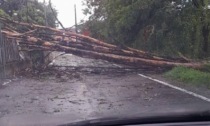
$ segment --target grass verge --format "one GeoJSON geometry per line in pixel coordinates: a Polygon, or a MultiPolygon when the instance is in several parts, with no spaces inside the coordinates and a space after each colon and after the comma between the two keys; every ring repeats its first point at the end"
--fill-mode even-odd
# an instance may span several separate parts
{"type": "Polygon", "coordinates": [[[165,72],[165,76],[173,79],[187,83],[196,85],[197,86],[204,86],[210,89],[210,74],[209,72],[205,72],[189,68],[181,67],[177,67],[175,68],[170,71],[166,73],[165,72]]]}

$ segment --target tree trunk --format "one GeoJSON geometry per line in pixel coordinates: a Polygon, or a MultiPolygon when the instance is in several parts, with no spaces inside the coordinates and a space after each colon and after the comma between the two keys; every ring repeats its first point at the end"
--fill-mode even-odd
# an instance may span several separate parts
{"type": "Polygon", "coordinates": [[[203,26],[203,27],[202,31],[204,40],[203,41],[203,51],[205,55],[208,55],[208,51],[209,49],[208,50],[209,46],[208,48],[209,44],[208,46],[209,38],[209,32],[210,32],[208,28],[208,26],[203,26]]]}

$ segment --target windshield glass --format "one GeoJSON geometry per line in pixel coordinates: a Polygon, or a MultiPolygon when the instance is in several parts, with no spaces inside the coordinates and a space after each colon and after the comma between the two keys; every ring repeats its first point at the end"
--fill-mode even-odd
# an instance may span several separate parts
{"type": "MultiPolygon", "coordinates": [[[[2,120],[32,118],[36,120],[44,120],[45,116],[66,119],[70,122],[81,121],[92,119],[96,119],[118,117],[116,118],[126,117],[130,118],[147,115],[153,115],[158,113],[171,114],[176,113],[201,112],[210,110],[210,0],[0,0],[0,126],[2,120]]],[[[45,120],[44,122],[57,121],[55,120],[45,120]]],[[[33,121],[34,123],[43,123],[39,121],[33,121]]],[[[23,125],[26,121],[19,121],[23,125]]]]}

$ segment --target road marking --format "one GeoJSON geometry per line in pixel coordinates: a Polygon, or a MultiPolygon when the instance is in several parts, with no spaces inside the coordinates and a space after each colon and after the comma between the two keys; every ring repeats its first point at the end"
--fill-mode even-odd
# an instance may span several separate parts
{"type": "Polygon", "coordinates": [[[158,80],[148,76],[146,76],[142,74],[137,74],[140,76],[148,79],[159,83],[169,87],[180,91],[186,93],[195,97],[201,99],[205,101],[210,102],[210,99],[206,97],[195,93],[182,88],[175,86],[165,82],[158,80]]]}
{"type": "Polygon", "coordinates": [[[2,85],[5,86],[8,84],[12,82],[12,80],[8,80],[8,81],[3,83],[2,85]]]}
{"type": "Polygon", "coordinates": [[[113,64],[113,65],[117,67],[122,68],[122,66],[121,65],[113,64]]]}

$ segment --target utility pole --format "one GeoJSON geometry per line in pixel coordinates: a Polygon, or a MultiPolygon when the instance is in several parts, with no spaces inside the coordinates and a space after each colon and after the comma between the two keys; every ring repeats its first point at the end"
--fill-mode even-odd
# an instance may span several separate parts
{"type": "MultiPolygon", "coordinates": [[[[77,11],[76,4],[74,5],[75,13],[75,32],[78,33],[77,24],[77,11]]],[[[76,38],[76,43],[77,41],[77,36],[76,38]]]]}
{"type": "Polygon", "coordinates": [[[78,33],[77,24],[77,11],[76,4],[74,5],[75,11],[75,29],[76,33],[78,33]]]}
{"type": "Polygon", "coordinates": [[[48,26],[47,15],[47,11],[46,4],[45,0],[44,1],[44,7],[45,19],[45,25],[48,26]]]}

